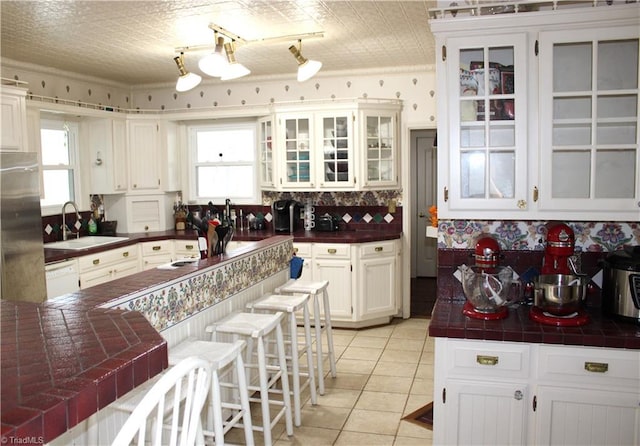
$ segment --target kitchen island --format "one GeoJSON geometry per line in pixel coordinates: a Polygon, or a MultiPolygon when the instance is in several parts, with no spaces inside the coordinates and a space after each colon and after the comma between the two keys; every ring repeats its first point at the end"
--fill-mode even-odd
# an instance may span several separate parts
{"type": "Polygon", "coordinates": [[[435,339],[434,376],[434,444],[593,444],[637,444],[640,440],[640,327],[630,322],[616,320],[601,313],[601,308],[587,308],[591,322],[581,327],[558,327],[540,324],[529,319],[529,306],[523,305],[510,309],[507,318],[495,321],[476,320],[463,315],[464,296],[439,297],[434,308],[428,334],[435,339]]]}
{"type": "Polygon", "coordinates": [[[28,441],[61,444],[79,443],[92,444],[111,435],[116,423],[102,423],[101,417],[107,417],[105,408],[118,397],[152,377],[168,366],[167,349],[191,335],[204,336],[204,326],[234,310],[244,308],[245,303],[273,289],[287,280],[292,251],[292,236],[274,236],[224,255],[202,260],[174,269],[153,269],[57,298],[40,304],[2,301],[0,308],[2,320],[2,441],[11,444],[28,441]]]}

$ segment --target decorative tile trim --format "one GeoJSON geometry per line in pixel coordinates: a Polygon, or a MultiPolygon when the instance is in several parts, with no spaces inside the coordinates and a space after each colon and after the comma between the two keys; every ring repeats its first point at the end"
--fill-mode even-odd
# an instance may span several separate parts
{"type": "MultiPolygon", "coordinates": [[[[473,249],[474,241],[480,234],[491,234],[496,238],[502,249],[515,250],[543,250],[547,221],[498,221],[458,220],[440,220],[438,226],[438,248],[473,249]]],[[[620,249],[625,245],[640,245],[640,222],[565,222],[574,230],[576,242],[576,250],[586,252],[608,252],[620,249]]]]}
{"type": "Polygon", "coordinates": [[[174,281],[165,283],[144,292],[127,297],[111,308],[123,309],[137,311],[143,314],[155,329],[161,332],[194,315],[226,300],[238,293],[288,268],[294,243],[290,240],[284,243],[251,253],[247,256],[188,275],[174,281]]]}
{"type": "Polygon", "coordinates": [[[283,200],[295,200],[304,203],[309,199],[316,206],[387,206],[390,200],[395,200],[398,206],[402,206],[402,190],[374,190],[370,191],[354,191],[324,192],[293,192],[289,191],[285,192],[267,191],[262,192],[263,205],[270,206],[274,201],[283,200]]]}

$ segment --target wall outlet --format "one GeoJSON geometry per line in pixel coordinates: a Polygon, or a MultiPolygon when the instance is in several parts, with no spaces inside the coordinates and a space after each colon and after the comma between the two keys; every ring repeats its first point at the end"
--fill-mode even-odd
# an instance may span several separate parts
{"type": "Polygon", "coordinates": [[[391,199],[387,201],[388,208],[388,212],[391,213],[395,213],[396,211],[396,205],[397,203],[395,199],[391,199]]]}

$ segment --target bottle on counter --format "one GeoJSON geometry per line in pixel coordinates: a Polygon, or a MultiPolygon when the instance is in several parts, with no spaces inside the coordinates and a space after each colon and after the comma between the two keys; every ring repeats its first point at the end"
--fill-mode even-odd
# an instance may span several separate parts
{"type": "Polygon", "coordinates": [[[88,225],[88,230],[89,234],[93,235],[97,234],[97,225],[96,221],[93,216],[93,214],[92,214],[89,220],[88,225]]]}

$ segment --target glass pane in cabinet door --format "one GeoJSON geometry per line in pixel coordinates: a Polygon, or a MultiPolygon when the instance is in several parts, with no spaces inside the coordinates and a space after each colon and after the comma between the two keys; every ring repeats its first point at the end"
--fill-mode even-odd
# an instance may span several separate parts
{"type": "Polygon", "coordinates": [[[370,181],[379,181],[380,179],[380,168],[379,164],[380,164],[378,160],[372,161],[371,160],[367,162],[367,179],[370,181]]]}
{"type": "Polygon", "coordinates": [[[599,95],[597,98],[597,112],[598,118],[626,118],[630,120],[637,118],[637,104],[638,98],[636,94],[629,94],[627,95],[609,95],[605,96],[599,95]]]}
{"type": "Polygon", "coordinates": [[[489,191],[490,198],[513,198],[515,194],[515,153],[510,151],[508,152],[491,152],[489,156],[489,176],[490,180],[489,191]]]}
{"type": "Polygon", "coordinates": [[[384,140],[388,141],[392,138],[393,134],[392,121],[391,117],[379,117],[379,136],[384,140]]]}
{"type": "Polygon", "coordinates": [[[574,123],[576,124],[567,123],[565,124],[555,124],[553,128],[552,143],[554,146],[558,146],[562,145],[567,146],[582,146],[591,144],[591,123],[574,123]]]}
{"type": "Polygon", "coordinates": [[[557,97],[553,99],[553,119],[586,119],[591,118],[591,96],[573,96],[571,97],[557,97]]]}
{"type": "Polygon", "coordinates": [[[388,160],[384,161],[380,161],[380,180],[385,181],[391,181],[394,179],[392,178],[393,172],[393,165],[392,161],[388,160]]]}
{"type": "Polygon", "coordinates": [[[610,122],[608,123],[597,123],[596,143],[599,145],[608,144],[635,144],[637,131],[637,122],[620,122],[616,123],[610,122]]]}
{"type": "Polygon", "coordinates": [[[461,154],[461,198],[485,198],[485,162],[486,156],[484,152],[465,152],[461,154]]]}
{"type": "Polygon", "coordinates": [[[589,150],[575,151],[554,151],[552,159],[552,196],[555,198],[590,198],[591,154],[589,150]]]}
{"type": "Polygon", "coordinates": [[[476,96],[484,93],[484,84],[480,87],[478,77],[479,72],[476,70],[482,70],[484,66],[484,48],[474,48],[472,49],[464,49],[460,50],[460,60],[459,75],[460,95],[461,97],[468,96],[476,96]],[[479,93],[481,88],[483,89],[483,93],[479,93]]]}
{"type": "Polygon", "coordinates": [[[489,147],[511,147],[515,146],[515,127],[512,123],[507,125],[491,125],[489,128],[489,147]]]}
{"type": "Polygon", "coordinates": [[[583,42],[581,43],[571,43],[555,44],[553,51],[553,92],[566,92],[591,90],[592,86],[592,46],[591,42],[583,42]]]}
{"type": "Polygon", "coordinates": [[[632,149],[630,150],[599,150],[596,152],[595,189],[595,198],[633,198],[635,185],[636,171],[636,151],[632,149]]]}
{"type": "Polygon", "coordinates": [[[638,88],[638,39],[598,42],[598,71],[597,90],[603,90],[634,89],[638,88]]]}
{"type": "Polygon", "coordinates": [[[460,148],[473,148],[484,147],[486,146],[485,139],[485,129],[484,125],[471,125],[467,126],[461,126],[460,131],[460,148]]]}

